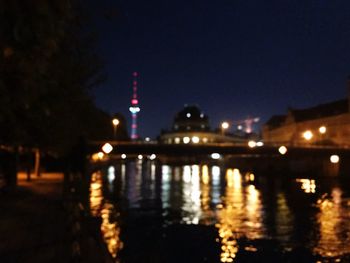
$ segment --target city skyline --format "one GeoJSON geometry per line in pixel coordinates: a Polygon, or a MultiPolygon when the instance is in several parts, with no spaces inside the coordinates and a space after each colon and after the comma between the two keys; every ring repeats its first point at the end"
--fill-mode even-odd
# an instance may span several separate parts
{"type": "Polygon", "coordinates": [[[107,81],[93,92],[97,105],[112,114],[118,112],[123,114],[130,124],[129,102],[132,95],[131,74],[135,71],[139,72],[139,103],[142,110],[139,116],[139,133],[141,137],[156,137],[161,129],[170,127],[175,113],[182,109],[185,104],[196,104],[209,115],[211,127],[217,127],[223,121],[235,121],[254,116],[260,117],[259,127],[273,115],[286,113],[288,107],[305,108],[347,97],[346,81],[350,71],[349,67],[350,55],[347,51],[350,41],[350,3],[342,0],[336,3],[318,2],[288,1],[284,3],[251,1],[222,1],[215,3],[208,1],[170,1],[166,3],[159,1],[144,2],[140,1],[120,1],[116,4],[108,0],[101,3],[89,3],[89,9],[99,37],[97,50],[105,63],[105,70],[108,76],[107,81]]]}

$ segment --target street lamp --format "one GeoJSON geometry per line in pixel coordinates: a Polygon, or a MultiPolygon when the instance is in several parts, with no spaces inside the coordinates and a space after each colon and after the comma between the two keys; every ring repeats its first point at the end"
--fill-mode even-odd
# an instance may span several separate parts
{"type": "Polygon", "coordinates": [[[313,135],[313,133],[309,130],[305,131],[303,134],[303,138],[308,141],[310,141],[312,139],[313,135]]]}
{"type": "Polygon", "coordinates": [[[328,129],[324,126],[320,126],[322,127],[319,127],[320,139],[320,143],[322,144],[326,143],[324,141],[324,136],[327,130],[328,129]]]}
{"type": "Polygon", "coordinates": [[[221,127],[223,129],[221,129],[223,136],[225,132],[225,130],[229,128],[229,123],[227,122],[222,122],[221,127]]]}
{"type": "Polygon", "coordinates": [[[112,138],[116,139],[116,135],[117,127],[119,124],[120,123],[118,119],[116,118],[115,117],[112,121],[113,126],[113,130],[114,134],[113,132],[114,137],[112,138]]]}
{"type": "Polygon", "coordinates": [[[325,126],[321,126],[320,128],[319,126],[319,131],[321,134],[325,134],[327,130],[325,126]]]}

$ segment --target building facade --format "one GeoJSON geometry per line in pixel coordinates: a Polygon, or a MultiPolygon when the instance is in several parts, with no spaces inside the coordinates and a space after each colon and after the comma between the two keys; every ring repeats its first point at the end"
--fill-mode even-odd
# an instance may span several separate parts
{"type": "MultiPolygon", "coordinates": [[[[292,145],[296,146],[301,145],[329,145],[346,147],[350,147],[350,110],[349,95],[348,98],[324,104],[318,105],[314,107],[303,109],[289,109],[286,115],[277,115],[272,117],[263,127],[262,136],[265,143],[292,145]]],[[[348,88],[350,92],[350,83],[348,80],[348,88]]]]}

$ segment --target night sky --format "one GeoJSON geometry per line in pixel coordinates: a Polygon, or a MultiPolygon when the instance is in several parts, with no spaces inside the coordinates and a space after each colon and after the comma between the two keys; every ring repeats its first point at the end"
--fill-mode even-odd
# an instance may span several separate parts
{"type": "Polygon", "coordinates": [[[273,115],[286,113],[288,107],[301,108],[344,98],[347,94],[346,81],[350,71],[350,0],[344,0],[199,0],[105,0],[97,1],[89,0],[88,10],[92,18],[92,23],[98,35],[97,51],[105,64],[107,80],[93,92],[97,105],[110,113],[121,113],[125,115],[130,126],[130,115],[128,111],[132,93],[132,72],[137,70],[140,74],[139,96],[141,111],[139,115],[139,135],[156,137],[162,128],[170,128],[174,114],[183,108],[184,104],[197,104],[209,117],[213,129],[223,120],[236,121],[250,116],[261,117],[260,125],[273,115]]]}

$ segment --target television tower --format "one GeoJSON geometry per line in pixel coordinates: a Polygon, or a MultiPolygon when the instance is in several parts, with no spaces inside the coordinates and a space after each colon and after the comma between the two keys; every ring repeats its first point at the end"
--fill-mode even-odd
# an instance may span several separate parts
{"type": "Polygon", "coordinates": [[[139,111],[140,113],[140,107],[138,106],[137,89],[138,82],[137,81],[138,74],[137,72],[133,72],[133,93],[131,101],[131,107],[130,105],[129,110],[131,113],[132,118],[131,131],[131,139],[134,140],[138,139],[137,128],[137,115],[139,111]]]}

